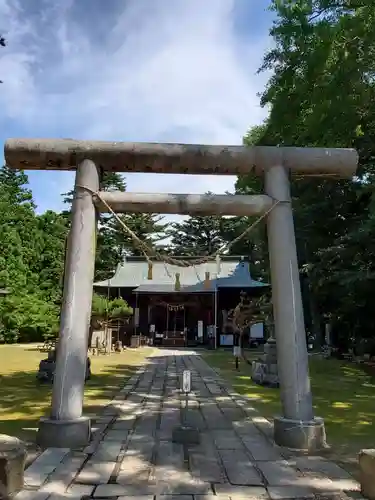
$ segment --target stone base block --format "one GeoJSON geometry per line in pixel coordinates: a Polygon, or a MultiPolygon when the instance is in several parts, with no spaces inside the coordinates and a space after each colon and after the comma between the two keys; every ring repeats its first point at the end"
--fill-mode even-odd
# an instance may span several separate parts
{"type": "Polygon", "coordinates": [[[24,483],[24,471],[27,453],[24,443],[17,438],[0,434],[0,498],[5,500],[13,497],[18,492],[23,489],[24,483]]]}
{"type": "Polygon", "coordinates": [[[278,372],[276,363],[270,364],[263,361],[254,361],[252,364],[252,380],[256,383],[260,385],[272,387],[279,387],[279,383],[278,372]]]}
{"type": "Polygon", "coordinates": [[[322,449],[327,446],[324,422],[322,418],[316,417],[310,421],[301,421],[279,417],[274,417],[274,440],[277,445],[294,449],[308,451],[313,451],[322,449]]]}
{"type": "Polygon", "coordinates": [[[173,429],[172,434],[172,442],[185,445],[195,445],[200,443],[200,435],[199,430],[191,427],[185,426],[180,426],[173,429]]]}
{"type": "Polygon", "coordinates": [[[365,449],[360,451],[359,457],[360,477],[361,491],[362,495],[370,500],[375,500],[375,449],[365,449]]]}
{"type": "Polygon", "coordinates": [[[43,448],[53,447],[58,448],[80,448],[88,445],[91,435],[91,427],[90,418],[82,416],[82,417],[72,420],[57,420],[49,418],[41,418],[39,422],[39,427],[37,435],[37,443],[43,448]]]}

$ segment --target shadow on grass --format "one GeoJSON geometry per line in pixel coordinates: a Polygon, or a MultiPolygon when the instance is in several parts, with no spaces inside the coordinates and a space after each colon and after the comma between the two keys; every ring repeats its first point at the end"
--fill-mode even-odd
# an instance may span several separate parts
{"type": "MultiPolygon", "coordinates": [[[[121,454],[120,449],[125,451],[121,464],[113,470],[109,482],[126,485],[127,495],[178,494],[192,494],[191,476],[196,480],[194,494],[212,494],[212,483],[226,483],[226,495],[231,496],[231,485],[227,482],[238,483],[237,466],[233,467],[233,459],[223,450],[219,453],[216,440],[226,436],[237,439],[240,447],[246,446],[250,455],[241,454],[241,467],[255,473],[252,463],[252,446],[258,450],[273,446],[253,424],[253,402],[240,398],[231,398],[210,368],[199,356],[188,356],[181,351],[181,355],[159,356],[148,359],[148,369],[139,379],[134,389],[128,393],[119,390],[126,380],[138,368],[138,364],[117,363],[105,368],[105,373],[98,374],[89,383],[86,389],[86,412],[95,411],[100,407],[109,418],[109,423],[97,421],[105,435],[93,439],[92,453],[96,453],[95,462],[102,452],[108,465],[121,454]],[[186,368],[192,371],[194,394],[199,404],[189,410],[190,424],[201,430],[201,443],[184,450],[182,446],[172,442],[172,430],[182,422],[182,413],[179,402],[180,394],[181,374],[186,368]],[[252,439],[246,443],[242,440],[251,433],[252,439]],[[108,453],[113,454],[113,459],[108,458],[108,453]]],[[[90,458],[78,481],[85,482],[84,474],[95,484],[101,483],[100,474],[90,458]]],[[[9,399],[7,405],[18,408],[16,402],[9,399]]],[[[247,381],[241,378],[239,385],[246,387],[247,381]]],[[[21,420],[29,422],[29,413],[21,420]]],[[[21,403],[27,408],[30,400],[21,403]]],[[[291,476],[290,485],[296,481],[291,476]]],[[[310,479],[305,477],[307,487],[310,479]]]]}
{"type": "MultiPolygon", "coordinates": [[[[324,417],[328,442],[332,446],[331,453],[353,457],[363,448],[375,447],[375,427],[373,423],[375,419],[375,378],[374,374],[365,373],[361,367],[338,360],[328,360],[311,357],[309,363],[315,415],[324,417]]],[[[281,413],[280,393],[279,389],[268,388],[257,385],[251,379],[251,367],[244,362],[240,362],[240,371],[235,370],[231,355],[225,352],[204,352],[203,357],[213,368],[218,369],[220,373],[233,387],[239,393],[245,395],[251,399],[254,405],[265,417],[270,418],[281,413]]]]}
{"type": "MultiPolygon", "coordinates": [[[[36,379],[37,366],[35,371],[19,371],[4,375],[0,375],[0,433],[17,436],[27,441],[35,441],[39,418],[48,414],[50,410],[52,384],[41,384],[36,379]]],[[[122,384],[136,372],[138,365],[123,363],[101,367],[101,373],[95,373],[95,363],[94,361],[92,378],[85,384],[84,414],[95,415],[99,413],[117,391],[122,384]]]]}

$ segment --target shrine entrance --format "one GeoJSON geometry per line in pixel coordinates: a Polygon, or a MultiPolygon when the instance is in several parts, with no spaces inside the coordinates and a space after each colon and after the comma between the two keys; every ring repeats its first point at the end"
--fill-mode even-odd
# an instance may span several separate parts
{"type": "Polygon", "coordinates": [[[167,314],[166,329],[167,333],[173,333],[175,336],[177,332],[178,333],[184,335],[186,326],[185,323],[185,318],[186,310],[184,304],[178,305],[173,305],[169,304],[166,306],[167,314]]]}
{"type": "Polygon", "coordinates": [[[203,342],[203,338],[199,342],[198,335],[198,324],[200,320],[204,325],[211,324],[210,321],[214,305],[211,297],[203,296],[196,294],[192,295],[180,293],[176,295],[156,296],[150,298],[150,323],[154,325],[155,334],[154,335],[154,344],[168,347],[177,346],[182,347],[192,345],[196,345],[203,342]]]}
{"type": "MultiPolygon", "coordinates": [[[[5,161],[9,168],[35,170],[76,170],[75,186],[68,242],[58,351],[50,417],[41,419],[38,434],[38,442],[44,447],[60,447],[81,448],[89,442],[91,428],[90,419],[82,415],[88,339],[94,273],[97,217],[97,211],[112,213],[139,212],[190,215],[212,215],[255,216],[259,218],[248,228],[247,233],[262,220],[266,220],[271,274],[272,295],[282,411],[282,416],[274,417],[274,440],[281,446],[304,449],[321,448],[325,442],[324,422],[314,415],[308,365],[308,359],[290,189],[290,175],[338,178],[353,178],[358,164],[358,154],[352,149],[276,147],[214,146],[174,144],[158,144],[93,141],[78,141],[67,139],[9,139],[5,145],[5,161]],[[264,177],[265,194],[251,195],[174,194],[117,192],[100,191],[100,173],[104,171],[182,174],[247,175],[252,174],[264,177]]],[[[143,250],[148,256],[153,250],[144,243],[143,250]]],[[[175,262],[175,266],[183,266],[182,262],[175,262]]]]}

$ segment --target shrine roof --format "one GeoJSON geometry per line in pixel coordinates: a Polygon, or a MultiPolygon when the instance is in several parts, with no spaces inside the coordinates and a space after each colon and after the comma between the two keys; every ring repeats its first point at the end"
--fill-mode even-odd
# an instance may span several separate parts
{"type": "MultiPolygon", "coordinates": [[[[127,257],[123,263],[119,265],[113,277],[108,280],[95,283],[93,287],[118,288],[131,288],[140,293],[175,293],[176,272],[180,274],[180,292],[190,293],[205,292],[211,292],[220,288],[245,288],[266,287],[270,284],[259,281],[253,280],[250,274],[248,261],[243,260],[239,257],[232,257],[223,256],[218,267],[215,261],[198,265],[183,267],[157,262],[153,262],[152,280],[147,280],[148,270],[148,262],[142,257],[127,257]],[[205,272],[210,272],[209,288],[205,286],[205,272]]],[[[190,260],[186,256],[183,260],[190,260]]]]}

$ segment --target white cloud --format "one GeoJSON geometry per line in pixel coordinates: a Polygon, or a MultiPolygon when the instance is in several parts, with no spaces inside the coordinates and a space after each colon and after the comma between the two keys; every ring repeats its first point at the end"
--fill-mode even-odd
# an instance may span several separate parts
{"type": "MultiPolygon", "coordinates": [[[[4,80],[0,97],[0,120],[11,119],[28,136],[41,135],[113,140],[181,142],[223,144],[240,144],[246,128],[263,120],[264,111],[260,109],[257,94],[263,87],[267,75],[254,76],[269,42],[266,32],[245,46],[240,44],[233,25],[233,10],[237,0],[133,0],[121,3],[109,0],[101,3],[103,18],[112,6],[117,11],[104,36],[95,36],[95,23],[91,29],[82,17],[73,18],[74,0],[56,0],[52,8],[43,0],[35,0],[29,4],[44,6],[42,18],[23,11],[15,0],[0,0],[0,15],[8,31],[9,45],[0,62],[1,76],[4,80]]],[[[222,192],[233,188],[233,178],[197,176],[182,179],[178,176],[157,176],[133,174],[127,177],[128,189],[136,191],[204,192],[208,190],[222,192]]],[[[70,188],[71,176],[67,174],[65,186],[56,187],[48,180],[48,204],[55,208],[58,190],[65,191],[70,188]]],[[[260,0],[248,0],[254,4],[260,0]]]]}

